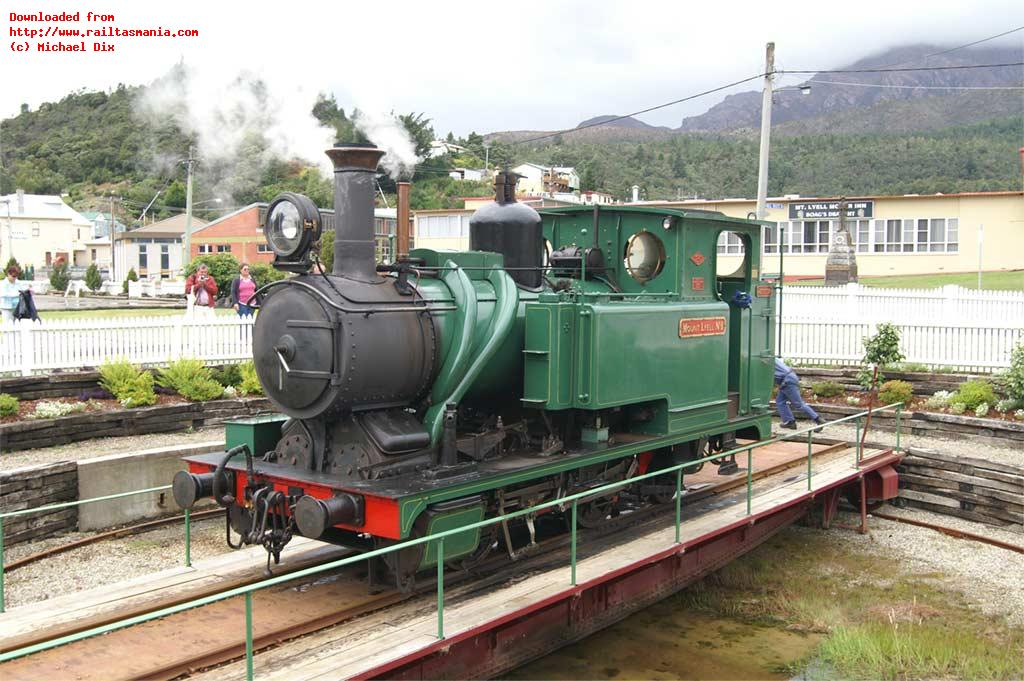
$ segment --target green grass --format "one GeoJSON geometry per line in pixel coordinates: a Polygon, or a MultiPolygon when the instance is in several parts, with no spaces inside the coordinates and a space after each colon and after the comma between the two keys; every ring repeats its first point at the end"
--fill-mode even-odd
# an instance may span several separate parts
{"type": "MultiPolygon", "coordinates": [[[[971,289],[977,289],[977,273],[936,273],[933,274],[869,277],[861,277],[860,282],[863,286],[897,288],[935,288],[952,284],[971,289]]],[[[1024,270],[982,272],[982,290],[1001,290],[1024,291],[1024,270]]],[[[820,286],[824,285],[824,280],[817,279],[794,282],[799,285],[820,286]]]]}
{"type": "Polygon", "coordinates": [[[978,612],[958,593],[948,590],[946,578],[940,574],[912,574],[900,570],[885,557],[843,547],[841,543],[827,540],[824,532],[790,527],[763,545],[682,592],[680,607],[796,631],[815,632],[826,635],[815,653],[789,670],[796,673],[823,665],[833,673],[825,677],[886,679],[941,678],[1018,679],[1024,676],[1024,631],[978,612]]]}
{"type": "MultiPolygon", "coordinates": [[[[185,308],[126,308],[104,309],[71,309],[62,310],[42,310],[38,312],[42,319],[76,319],[122,317],[142,317],[180,315],[184,314],[185,308]]],[[[215,309],[216,315],[232,315],[237,314],[234,310],[229,308],[223,309],[215,309]]]]}

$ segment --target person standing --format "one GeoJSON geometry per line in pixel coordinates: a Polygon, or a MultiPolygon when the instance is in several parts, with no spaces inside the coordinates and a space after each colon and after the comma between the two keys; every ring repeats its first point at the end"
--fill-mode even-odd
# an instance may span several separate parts
{"type": "Polygon", "coordinates": [[[20,291],[17,285],[17,278],[20,273],[18,266],[13,265],[7,269],[5,278],[0,283],[0,313],[2,313],[2,322],[14,322],[14,312],[19,302],[20,291]]]}
{"type": "Polygon", "coordinates": [[[249,263],[242,263],[239,276],[232,281],[231,290],[231,300],[233,307],[240,316],[253,315],[253,308],[249,304],[254,295],[257,288],[255,280],[251,277],[249,263]]]}
{"type": "Polygon", "coordinates": [[[818,413],[811,407],[805,403],[800,393],[799,380],[797,374],[777,357],[775,360],[774,379],[779,388],[776,398],[776,404],[781,421],[781,427],[789,429],[797,429],[793,412],[791,407],[798,408],[810,417],[815,424],[821,425],[822,421],[818,413]]]}
{"type": "Polygon", "coordinates": [[[187,278],[185,289],[186,295],[192,294],[195,298],[194,309],[196,313],[205,316],[213,316],[218,288],[215,280],[209,273],[208,266],[203,262],[192,275],[187,278]]]}

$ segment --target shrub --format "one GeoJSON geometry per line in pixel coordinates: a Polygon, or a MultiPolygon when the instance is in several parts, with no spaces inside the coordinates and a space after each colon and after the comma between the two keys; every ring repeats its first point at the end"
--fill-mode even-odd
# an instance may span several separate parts
{"type": "Polygon", "coordinates": [[[263,395],[263,389],[258,378],[253,361],[251,360],[240,365],[240,370],[242,379],[238,387],[239,392],[244,396],[249,395],[263,395]]]}
{"type": "Polygon", "coordinates": [[[899,362],[886,368],[895,371],[913,373],[919,373],[930,372],[929,366],[925,364],[917,362],[899,362]]]}
{"type": "Polygon", "coordinates": [[[26,281],[34,281],[34,265],[29,264],[25,267],[21,269],[18,279],[26,281]]]}
{"type": "Polygon", "coordinates": [[[952,400],[963,403],[967,409],[973,410],[983,403],[992,404],[998,401],[992,386],[987,380],[976,380],[963,383],[952,400]]]}
{"type": "Polygon", "coordinates": [[[948,391],[938,391],[925,401],[925,406],[932,409],[939,409],[947,407],[953,394],[948,391]]]}
{"type": "Polygon", "coordinates": [[[238,390],[232,385],[228,385],[223,388],[223,397],[227,399],[232,399],[238,396],[238,390]]]}
{"type": "Polygon", "coordinates": [[[1018,410],[1014,412],[1014,418],[1018,420],[1024,420],[1024,409],[1018,409],[1018,410]]]}
{"type": "Polygon", "coordinates": [[[56,290],[62,292],[66,290],[70,281],[70,275],[68,271],[68,265],[66,261],[62,260],[58,260],[51,269],[49,280],[51,287],[56,290]]]}
{"type": "Polygon", "coordinates": [[[955,401],[949,405],[949,411],[954,414],[961,414],[965,413],[967,409],[966,405],[963,402],[955,401]]]}
{"type": "Polygon", "coordinates": [[[1003,376],[1003,380],[1006,387],[1007,394],[1011,398],[1024,401],[1024,342],[1015,345],[1011,355],[1010,367],[1003,376]]]}
{"type": "Polygon", "coordinates": [[[823,381],[813,383],[811,387],[812,392],[815,396],[828,398],[829,397],[834,397],[843,394],[845,391],[844,387],[840,384],[834,381],[823,381]]]}
{"type": "Polygon", "coordinates": [[[160,370],[159,377],[155,380],[160,386],[173,389],[179,394],[192,401],[207,401],[221,396],[223,392],[223,386],[214,379],[210,370],[201,360],[183,358],[170,363],[166,368],[160,370]]]}
{"type": "Polygon", "coordinates": [[[76,413],[84,412],[87,408],[87,404],[82,402],[39,401],[36,405],[34,412],[29,414],[27,418],[34,419],[39,419],[54,418],[76,413]]]}
{"type": "MultiPolygon", "coordinates": [[[[876,377],[871,368],[863,366],[857,373],[855,377],[856,382],[865,390],[871,390],[876,377]]],[[[877,381],[885,382],[885,375],[880,371],[877,372],[877,381]]]]}
{"type": "Polygon", "coordinates": [[[128,292],[129,281],[134,282],[138,281],[138,276],[134,268],[130,268],[130,269],[123,284],[122,291],[123,293],[127,294],[128,292]]]}
{"type": "Polygon", "coordinates": [[[1004,399],[998,401],[995,406],[996,411],[1001,414],[1006,414],[1016,410],[1024,405],[1020,400],[1012,399],[1004,399]]]}
{"type": "Polygon", "coordinates": [[[320,243],[319,259],[324,271],[329,273],[333,269],[334,249],[334,244],[335,230],[327,230],[322,233],[320,243]]]}
{"type": "Polygon", "coordinates": [[[0,393],[0,417],[15,416],[19,413],[19,399],[7,393],[0,393]]]}
{"type": "Polygon", "coordinates": [[[87,269],[85,275],[85,285],[92,291],[96,291],[100,289],[102,285],[102,280],[98,268],[95,263],[91,263],[87,269]]]}
{"type": "Polygon", "coordinates": [[[225,387],[232,386],[238,386],[241,382],[242,378],[239,364],[228,364],[212,370],[212,377],[221,385],[225,387]]]}
{"type": "Polygon", "coordinates": [[[250,275],[254,280],[258,288],[271,282],[281,280],[287,276],[286,273],[276,269],[268,263],[252,263],[250,266],[250,275]]]}
{"type": "Polygon", "coordinates": [[[156,395],[153,388],[154,383],[152,374],[146,371],[141,371],[126,360],[114,360],[105,362],[99,369],[100,377],[100,386],[120,401],[122,405],[129,408],[133,407],[150,405],[156,403],[156,395]]]}
{"type": "Polygon", "coordinates": [[[233,279],[238,276],[239,268],[239,262],[232,254],[201,255],[192,260],[185,269],[185,276],[190,276],[195,272],[200,264],[206,264],[210,274],[214,279],[218,288],[218,296],[222,297],[230,294],[230,286],[233,279]]]}
{"type": "Polygon", "coordinates": [[[913,387],[909,382],[896,380],[892,380],[883,383],[879,391],[879,398],[882,404],[888,405],[889,404],[901,403],[905,406],[909,404],[913,394],[913,387]]]}
{"type": "Polygon", "coordinates": [[[860,402],[860,398],[856,396],[848,396],[846,399],[847,404],[853,406],[859,406],[860,402]]]}
{"type": "Polygon", "coordinates": [[[14,267],[18,267],[20,272],[21,268],[17,259],[12,255],[8,260],[3,269],[3,272],[6,273],[8,269],[13,266],[14,267]]]}
{"type": "Polygon", "coordinates": [[[147,371],[143,371],[137,377],[125,396],[120,400],[122,405],[126,408],[132,408],[151,405],[156,403],[157,399],[154,390],[154,379],[152,374],[147,371]]]}
{"type": "Polygon", "coordinates": [[[988,403],[983,402],[975,408],[974,412],[977,417],[983,417],[987,416],[990,410],[990,407],[988,403]]]}

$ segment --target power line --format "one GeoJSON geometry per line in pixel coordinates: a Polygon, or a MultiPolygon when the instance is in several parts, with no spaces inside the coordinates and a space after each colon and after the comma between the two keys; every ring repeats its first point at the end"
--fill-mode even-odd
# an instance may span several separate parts
{"type": "Polygon", "coordinates": [[[561,130],[530,138],[509,142],[510,145],[524,144],[554,137],[559,135],[607,124],[678,104],[711,94],[764,77],[765,73],[761,73],[714,88],[630,113],[614,117],[594,123],[561,130]]]}
{"type": "Polygon", "coordinates": [[[935,86],[913,85],[902,85],[880,84],[849,82],[825,80],[809,79],[805,83],[849,86],[894,89],[920,89],[943,90],[1024,90],[1024,85],[1004,86],[935,86]]]}
{"type": "Polygon", "coordinates": [[[1024,61],[1011,62],[992,64],[968,65],[943,66],[927,67],[895,68],[855,69],[809,70],[777,70],[774,74],[818,74],[841,73],[873,73],[906,72],[935,71],[957,70],[1010,67],[1017,66],[1024,66],[1024,61]]]}

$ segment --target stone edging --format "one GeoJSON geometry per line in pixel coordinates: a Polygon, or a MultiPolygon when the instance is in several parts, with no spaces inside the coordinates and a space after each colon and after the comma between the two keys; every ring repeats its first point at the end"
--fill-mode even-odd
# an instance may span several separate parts
{"type": "Polygon", "coordinates": [[[175,432],[217,423],[226,419],[257,415],[271,410],[271,404],[264,396],[137,408],[97,413],[77,414],[50,419],[26,420],[0,424],[0,452],[47,447],[101,437],[127,436],[161,432],[175,432]]]}

